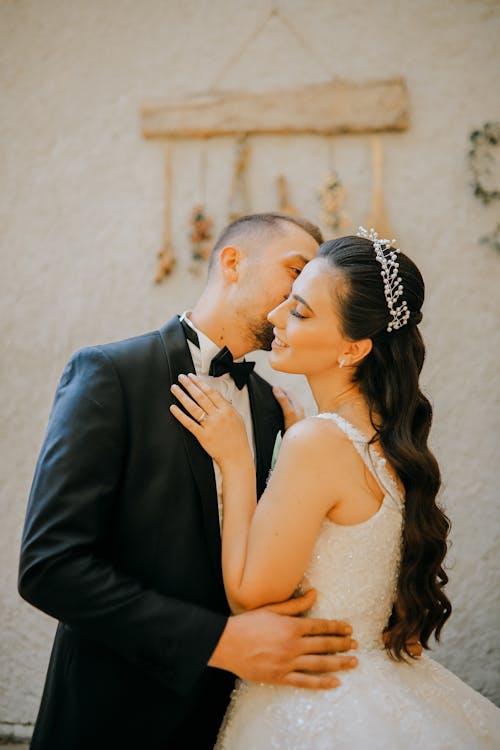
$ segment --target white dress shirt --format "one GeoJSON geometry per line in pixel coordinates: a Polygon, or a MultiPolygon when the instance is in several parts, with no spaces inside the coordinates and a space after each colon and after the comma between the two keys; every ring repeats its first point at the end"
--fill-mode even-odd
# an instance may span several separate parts
{"type": "MultiPolygon", "coordinates": [[[[231,376],[227,373],[218,377],[209,376],[208,374],[212,358],[219,352],[220,347],[192,324],[188,312],[184,312],[181,317],[197,334],[199,342],[199,348],[188,339],[187,341],[193,361],[196,374],[201,378],[212,388],[217,391],[225,398],[230,401],[243,418],[252,454],[255,461],[255,452],[253,426],[248,389],[245,385],[240,391],[236,386],[231,376]]],[[[222,476],[218,464],[213,461],[216,484],[220,526],[222,529],[222,476]]],[[[235,362],[241,362],[243,358],[235,360],[235,362]]]]}

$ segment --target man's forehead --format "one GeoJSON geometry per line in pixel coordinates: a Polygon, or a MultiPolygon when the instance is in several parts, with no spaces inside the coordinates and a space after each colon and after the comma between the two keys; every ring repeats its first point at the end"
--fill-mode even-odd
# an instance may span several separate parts
{"type": "Polygon", "coordinates": [[[299,261],[304,264],[308,262],[316,256],[319,250],[319,246],[315,239],[303,230],[300,230],[296,233],[284,233],[275,237],[265,244],[263,249],[265,254],[266,253],[287,261],[299,261]]]}
{"type": "Polygon", "coordinates": [[[257,235],[247,236],[241,245],[249,255],[254,255],[255,259],[259,258],[261,262],[298,263],[302,266],[317,256],[319,245],[312,235],[300,227],[290,223],[283,222],[279,228],[275,227],[273,231],[261,232],[257,235]]]}
{"type": "Polygon", "coordinates": [[[312,260],[317,255],[312,248],[292,248],[285,246],[277,248],[275,245],[274,247],[263,247],[261,254],[261,259],[265,262],[277,262],[289,265],[298,265],[302,267],[312,260]]]}

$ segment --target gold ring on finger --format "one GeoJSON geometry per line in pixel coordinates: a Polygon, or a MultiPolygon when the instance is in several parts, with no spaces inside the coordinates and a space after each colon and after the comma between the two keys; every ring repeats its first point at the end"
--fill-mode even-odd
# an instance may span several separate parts
{"type": "Polygon", "coordinates": [[[206,420],[208,416],[209,415],[205,412],[204,411],[198,420],[199,424],[200,424],[205,420],[206,420]]]}

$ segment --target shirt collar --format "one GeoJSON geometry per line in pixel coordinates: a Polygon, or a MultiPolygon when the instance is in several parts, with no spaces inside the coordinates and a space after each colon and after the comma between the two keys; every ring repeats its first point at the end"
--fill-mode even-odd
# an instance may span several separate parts
{"type": "MultiPolygon", "coordinates": [[[[183,320],[197,333],[199,344],[199,350],[195,349],[195,354],[200,356],[193,356],[193,362],[197,370],[198,374],[208,374],[213,357],[219,352],[221,347],[210,339],[210,338],[193,324],[190,318],[190,311],[184,311],[181,316],[181,320],[183,320]]],[[[233,360],[239,362],[243,361],[244,357],[233,360]]],[[[228,377],[227,375],[222,377],[228,377]]]]}

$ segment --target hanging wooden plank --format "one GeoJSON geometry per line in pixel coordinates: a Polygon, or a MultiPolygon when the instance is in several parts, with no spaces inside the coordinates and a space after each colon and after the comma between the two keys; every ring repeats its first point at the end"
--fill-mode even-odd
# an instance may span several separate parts
{"type": "Polygon", "coordinates": [[[327,83],[259,93],[231,92],[217,92],[183,101],[155,106],[145,106],[142,110],[142,129],[146,138],[203,138],[226,135],[255,134],[311,134],[330,135],[340,133],[366,133],[393,130],[405,130],[409,124],[409,100],[405,79],[400,77],[391,79],[357,82],[337,79],[327,83]]]}

